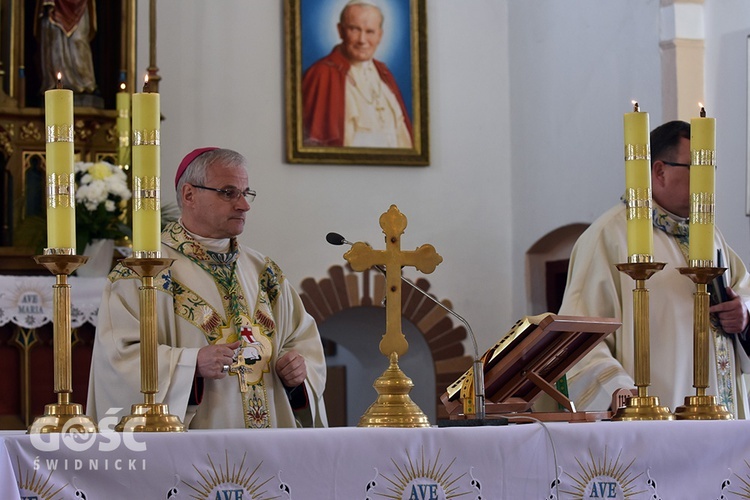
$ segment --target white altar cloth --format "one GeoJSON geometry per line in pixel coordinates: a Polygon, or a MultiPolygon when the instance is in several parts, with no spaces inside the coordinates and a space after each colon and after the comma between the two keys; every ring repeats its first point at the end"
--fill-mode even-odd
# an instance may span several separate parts
{"type": "MultiPolygon", "coordinates": [[[[53,286],[55,282],[55,276],[16,276],[0,275],[0,327],[10,322],[25,328],[37,328],[53,320],[53,286]]],[[[68,277],[68,282],[70,286],[71,306],[71,328],[77,328],[88,322],[95,325],[102,294],[107,277],[91,278],[68,277]]]]}
{"type": "Polygon", "coordinates": [[[372,500],[382,498],[407,500],[470,499],[500,500],[553,499],[750,499],[750,421],[664,421],[660,422],[622,422],[527,424],[502,427],[405,429],[362,429],[358,428],[195,431],[178,434],[149,433],[129,434],[102,433],[93,437],[63,440],[58,436],[31,436],[14,432],[0,432],[0,498],[175,499],[192,498],[219,499],[372,500]]]}

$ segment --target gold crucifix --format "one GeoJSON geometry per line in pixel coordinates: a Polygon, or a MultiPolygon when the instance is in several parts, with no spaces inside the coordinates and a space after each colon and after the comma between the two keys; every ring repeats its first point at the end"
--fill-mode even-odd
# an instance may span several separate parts
{"type": "Polygon", "coordinates": [[[246,365],[244,356],[242,354],[242,347],[239,347],[237,356],[233,360],[233,362],[230,366],[229,371],[229,375],[238,377],[239,388],[241,393],[247,392],[247,383],[246,376],[248,371],[246,365]]]}
{"type": "Polygon", "coordinates": [[[369,244],[362,242],[354,242],[351,249],[345,253],[344,257],[355,271],[363,271],[375,266],[384,265],[386,270],[386,331],[380,343],[380,352],[386,357],[395,352],[400,358],[408,349],[408,344],[401,330],[401,270],[403,266],[413,266],[423,273],[432,273],[443,260],[432,245],[425,244],[412,251],[401,251],[400,238],[407,225],[407,218],[399,210],[396,205],[391,205],[388,211],[380,216],[379,222],[385,236],[386,250],[374,250],[369,244]]]}

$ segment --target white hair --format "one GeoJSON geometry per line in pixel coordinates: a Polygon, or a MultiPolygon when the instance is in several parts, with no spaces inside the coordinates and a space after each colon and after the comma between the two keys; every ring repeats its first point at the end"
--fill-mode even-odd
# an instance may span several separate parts
{"type": "Polygon", "coordinates": [[[384,21],[384,17],[382,9],[375,3],[370,0],[349,0],[344,7],[341,12],[340,17],[340,22],[343,23],[345,13],[349,7],[354,6],[363,6],[375,8],[379,13],[381,17],[381,28],[384,21]]]}

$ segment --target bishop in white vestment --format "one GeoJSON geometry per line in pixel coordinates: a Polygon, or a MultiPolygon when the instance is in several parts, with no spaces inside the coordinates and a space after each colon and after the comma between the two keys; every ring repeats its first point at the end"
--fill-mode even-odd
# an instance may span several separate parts
{"type": "MultiPolygon", "coordinates": [[[[177,178],[183,218],[166,226],[162,233],[162,257],[176,259],[172,265],[157,276],[158,366],[159,391],[155,401],[169,404],[169,412],[179,417],[190,428],[260,428],[328,425],[322,398],[325,382],[325,363],[321,340],[314,320],[305,310],[299,296],[274,261],[236,242],[255,191],[248,190],[244,156],[229,150],[205,148],[189,154],[179,168],[177,178]]],[[[133,272],[119,264],[110,274],[100,307],[89,385],[88,413],[96,420],[129,414],[131,404],[144,402],[140,391],[139,280],[133,272]]]]}

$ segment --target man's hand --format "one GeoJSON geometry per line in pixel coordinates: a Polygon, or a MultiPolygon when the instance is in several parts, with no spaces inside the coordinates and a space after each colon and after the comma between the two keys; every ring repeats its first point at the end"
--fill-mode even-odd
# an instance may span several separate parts
{"type": "Polygon", "coordinates": [[[726,333],[733,334],[742,333],[747,328],[749,319],[747,307],[742,299],[733,291],[731,287],[726,287],[727,294],[730,300],[711,306],[709,312],[717,314],[720,323],[722,328],[726,333]]]}
{"type": "Polygon", "coordinates": [[[303,383],[307,375],[305,361],[301,355],[295,351],[289,351],[277,360],[275,369],[283,384],[288,388],[293,388],[298,386],[303,383]]]}
{"type": "Polygon", "coordinates": [[[230,344],[216,344],[203,347],[198,351],[196,368],[197,376],[209,379],[222,379],[228,374],[222,370],[224,365],[232,365],[234,352],[241,344],[241,340],[230,344]]]}

